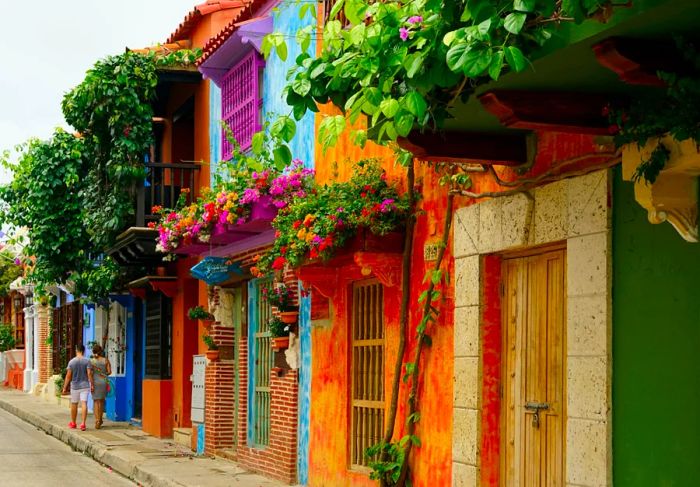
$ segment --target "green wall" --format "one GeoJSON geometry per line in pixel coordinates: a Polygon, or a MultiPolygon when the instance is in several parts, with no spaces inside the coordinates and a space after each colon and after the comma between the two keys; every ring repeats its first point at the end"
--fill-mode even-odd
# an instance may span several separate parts
{"type": "Polygon", "coordinates": [[[613,425],[614,487],[675,486],[700,486],[700,285],[700,243],[691,244],[684,241],[669,223],[653,225],[647,221],[646,212],[634,201],[632,183],[621,181],[619,166],[615,172],[613,215],[613,425]]]}

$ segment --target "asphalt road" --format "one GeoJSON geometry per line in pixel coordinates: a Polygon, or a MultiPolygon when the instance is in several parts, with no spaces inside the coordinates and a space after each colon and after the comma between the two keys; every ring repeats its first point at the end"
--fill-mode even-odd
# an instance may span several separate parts
{"type": "Polygon", "coordinates": [[[19,419],[4,410],[0,410],[0,487],[61,487],[65,486],[76,487],[134,486],[135,484],[89,458],[72,450],[67,445],[19,419]]]}

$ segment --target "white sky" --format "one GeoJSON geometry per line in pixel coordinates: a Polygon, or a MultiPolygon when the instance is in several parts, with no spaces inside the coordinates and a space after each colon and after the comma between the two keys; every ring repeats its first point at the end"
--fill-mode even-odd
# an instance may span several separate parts
{"type": "MultiPolygon", "coordinates": [[[[56,126],[65,126],[60,107],[63,94],[81,81],[86,70],[102,57],[123,52],[126,47],[137,48],[165,41],[193,7],[205,0],[0,0],[0,52],[2,56],[0,63],[0,151],[11,148],[32,136],[47,138],[56,126]]],[[[6,182],[8,175],[0,173],[0,182],[6,182]]]]}

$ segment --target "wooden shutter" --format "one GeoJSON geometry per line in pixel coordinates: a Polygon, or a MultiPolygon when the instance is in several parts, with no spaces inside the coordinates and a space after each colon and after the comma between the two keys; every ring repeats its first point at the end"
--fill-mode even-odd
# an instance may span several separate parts
{"type": "Polygon", "coordinates": [[[502,486],[562,486],[564,481],[565,396],[565,281],[565,250],[555,250],[540,254],[504,260],[502,272],[503,282],[503,375],[504,379],[502,417],[502,486]],[[546,405],[546,409],[535,409],[534,405],[546,405]]]}
{"type": "MultiPolygon", "coordinates": [[[[254,49],[247,55],[226,74],[222,80],[222,120],[230,129],[237,142],[244,151],[251,147],[253,134],[261,129],[260,113],[262,101],[262,97],[260,93],[260,84],[261,69],[264,65],[264,61],[254,49]]],[[[231,158],[233,148],[226,135],[226,130],[222,130],[222,159],[227,160],[231,158]]]]}
{"type": "Polygon", "coordinates": [[[145,300],[146,312],[145,335],[145,377],[155,379],[170,379],[171,370],[170,355],[171,341],[171,306],[170,299],[160,293],[148,293],[145,300]]]}
{"type": "Polygon", "coordinates": [[[272,315],[271,307],[268,301],[262,298],[262,290],[266,288],[270,289],[273,283],[268,279],[255,281],[255,298],[253,303],[255,316],[254,353],[255,364],[254,371],[254,406],[253,410],[254,418],[254,446],[263,447],[269,445],[270,425],[270,375],[274,359],[271,347],[271,334],[269,329],[268,322],[272,315]]]}
{"type": "Polygon", "coordinates": [[[383,287],[379,282],[373,280],[355,283],[352,290],[351,349],[351,413],[350,462],[352,466],[368,467],[369,460],[365,455],[365,450],[381,441],[384,428],[384,332],[383,309],[383,287]]]}

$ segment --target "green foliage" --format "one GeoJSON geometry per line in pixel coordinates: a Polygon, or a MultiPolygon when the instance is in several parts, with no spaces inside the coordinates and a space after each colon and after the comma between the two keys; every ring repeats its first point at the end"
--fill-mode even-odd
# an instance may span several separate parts
{"type": "Polygon", "coordinates": [[[275,316],[269,320],[268,325],[272,337],[285,337],[289,335],[290,331],[290,326],[282,321],[280,318],[275,316]]]}
{"type": "Polygon", "coordinates": [[[194,320],[213,320],[214,316],[203,308],[203,307],[198,305],[198,306],[193,307],[188,310],[188,315],[189,319],[194,320]]]}
{"type": "Polygon", "coordinates": [[[15,257],[10,252],[6,251],[0,251],[0,298],[8,295],[10,290],[9,287],[11,283],[23,274],[23,268],[15,262],[15,257]]]}
{"type": "MultiPolygon", "coordinates": [[[[700,144],[700,117],[697,107],[700,103],[700,53],[691,45],[678,40],[678,47],[684,55],[686,62],[683,74],[659,72],[658,77],[667,84],[665,90],[651,92],[646,96],[636,99],[627,107],[618,107],[608,108],[612,133],[616,132],[615,141],[617,145],[636,144],[642,147],[650,140],[670,134],[678,143],[689,138],[700,144]]],[[[652,153],[649,159],[641,163],[634,175],[634,181],[643,179],[652,184],[666,164],[670,155],[668,148],[661,143],[652,153]]]]}
{"type": "Polygon", "coordinates": [[[216,344],[214,340],[209,334],[202,335],[202,339],[205,345],[207,346],[208,350],[218,350],[218,346],[216,344]]]}
{"type": "Polygon", "coordinates": [[[409,436],[404,436],[400,441],[387,443],[383,442],[370,447],[365,451],[365,455],[369,460],[369,465],[372,470],[370,477],[373,480],[379,480],[384,485],[392,486],[397,484],[405,458],[405,446],[410,440],[409,436]],[[379,459],[384,458],[384,460],[379,459]]]}
{"type": "Polygon", "coordinates": [[[3,323],[4,324],[0,324],[0,352],[2,352],[13,349],[15,345],[15,341],[14,332],[12,325],[3,323]]]}
{"type": "MultiPolygon", "coordinates": [[[[289,76],[289,83],[283,93],[297,121],[309,110],[316,111],[316,104],[331,102],[343,110],[344,115],[326,116],[318,133],[323,147],[333,146],[346,126],[345,115],[353,124],[361,114],[367,117],[367,138],[381,143],[405,136],[414,128],[440,128],[450,115],[451,105],[458,99],[466,100],[478,85],[497,79],[506,71],[521,71],[527,68],[530,56],[552,38],[559,24],[564,21],[581,22],[590,17],[610,15],[612,2],[595,0],[459,0],[423,0],[401,1],[348,0],[336,2],[323,29],[323,52],[315,59],[307,53],[309,28],[305,27],[296,37],[303,50],[289,76]],[[341,10],[350,25],[346,27],[338,20],[341,10]]],[[[284,35],[276,31],[264,39],[263,50],[266,55],[274,51],[285,60],[288,50],[284,35]]]]}
{"type": "Polygon", "coordinates": [[[157,81],[157,68],[178,65],[191,65],[202,52],[182,50],[163,53],[152,52],[145,54],[130,52],[100,60],[87,72],[84,80],[64,97],[62,107],[66,121],[78,131],[79,135],[69,134],[58,128],[48,141],[33,139],[19,147],[18,163],[10,164],[6,155],[2,162],[13,171],[13,182],[0,188],[0,198],[4,203],[0,216],[1,221],[16,228],[28,227],[29,244],[24,249],[25,256],[34,258],[34,265],[29,269],[28,280],[35,284],[39,295],[50,284],[75,280],[76,292],[95,302],[102,302],[114,287],[119,276],[119,269],[111,259],[99,259],[105,250],[113,244],[117,235],[130,223],[134,212],[136,188],[144,179],[144,156],[152,142],[152,107],[157,81]]]}

